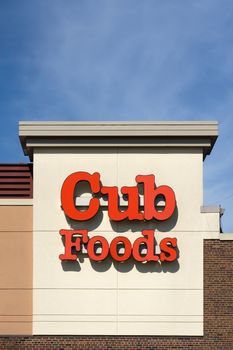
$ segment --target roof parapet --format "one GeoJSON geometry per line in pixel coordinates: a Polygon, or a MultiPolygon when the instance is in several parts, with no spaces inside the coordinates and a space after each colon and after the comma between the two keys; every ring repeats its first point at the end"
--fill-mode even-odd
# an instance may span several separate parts
{"type": "Polygon", "coordinates": [[[19,124],[19,135],[24,154],[29,156],[32,161],[33,157],[33,149],[40,147],[114,147],[197,147],[202,148],[204,157],[210,153],[218,136],[218,123],[215,121],[167,121],[145,122],[85,122],[49,121],[45,122],[29,121],[21,121],[19,124]]]}

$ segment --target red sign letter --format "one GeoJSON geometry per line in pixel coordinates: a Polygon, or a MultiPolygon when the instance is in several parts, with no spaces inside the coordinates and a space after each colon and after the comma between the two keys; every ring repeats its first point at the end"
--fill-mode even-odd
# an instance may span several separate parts
{"type": "Polygon", "coordinates": [[[160,247],[161,251],[160,258],[161,261],[167,261],[171,262],[175,260],[177,257],[177,253],[175,249],[174,249],[177,245],[177,239],[175,238],[171,238],[165,237],[160,243],[160,247]],[[166,252],[167,254],[167,255],[165,254],[166,252]]]}
{"type": "Polygon", "coordinates": [[[64,211],[66,215],[70,218],[74,220],[83,221],[88,220],[95,216],[99,209],[100,204],[98,198],[91,198],[89,206],[86,211],[80,211],[75,207],[74,198],[74,193],[76,185],[81,181],[85,181],[89,182],[91,189],[93,193],[98,193],[100,190],[100,174],[98,173],[90,174],[86,172],[77,172],[68,176],[65,180],[62,186],[61,193],[61,204],[64,211]]]}
{"type": "Polygon", "coordinates": [[[111,220],[117,221],[121,221],[127,218],[130,220],[143,220],[143,214],[139,212],[139,206],[138,189],[136,186],[132,187],[127,187],[125,186],[121,188],[121,193],[127,195],[128,197],[128,207],[126,210],[122,211],[119,210],[118,199],[118,187],[114,186],[112,187],[104,186],[100,189],[102,194],[107,194],[108,196],[108,213],[111,220]]]}
{"type": "Polygon", "coordinates": [[[76,251],[80,251],[81,249],[81,237],[76,237],[75,241],[72,241],[72,236],[78,234],[83,236],[83,243],[86,243],[88,240],[88,231],[86,230],[68,230],[62,229],[59,231],[60,235],[65,236],[65,240],[64,244],[65,248],[65,254],[60,254],[59,256],[60,260],[77,260],[77,255],[73,254],[72,253],[72,247],[75,247],[76,251]]]}
{"type": "Polygon", "coordinates": [[[140,237],[136,239],[133,245],[133,256],[135,259],[135,260],[143,262],[146,261],[158,261],[158,259],[159,259],[157,255],[155,255],[155,250],[154,235],[154,231],[152,230],[144,230],[143,229],[142,234],[144,237],[140,237]],[[142,245],[146,246],[147,252],[148,253],[144,256],[143,257],[140,253],[140,245],[142,245]]]}
{"type": "Polygon", "coordinates": [[[132,248],[131,244],[128,238],[121,236],[117,237],[115,237],[112,241],[110,245],[110,252],[113,259],[117,261],[123,261],[127,260],[131,256],[131,252],[132,248]],[[118,251],[117,246],[119,243],[123,243],[124,245],[124,254],[120,255],[119,255],[118,251]]]}
{"type": "Polygon", "coordinates": [[[137,175],[136,178],[137,183],[144,183],[144,216],[146,220],[150,220],[154,218],[158,220],[166,220],[171,217],[175,209],[176,203],[175,195],[172,189],[168,186],[163,185],[155,188],[155,179],[154,175],[137,175]],[[160,212],[155,209],[155,199],[159,196],[164,197],[165,201],[165,206],[164,210],[160,212]]]}
{"type": "Polygon", "coordinates": [[[107,241],[104,237],[100,236],[93,236],[89,241],[87,247],[89,258],[95,261],[101,261],[107,258],[107,257],[109,250],[109,246],[107,241]],[[102,251],[100,254],[96,254],[95,250],[95,246],[96,242],[100,242],[101,244],[102,251]]]}

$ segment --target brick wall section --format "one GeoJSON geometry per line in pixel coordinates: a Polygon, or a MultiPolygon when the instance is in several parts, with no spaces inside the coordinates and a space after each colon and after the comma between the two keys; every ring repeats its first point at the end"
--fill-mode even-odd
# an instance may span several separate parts
{"type": "Polygon", "coordinates": [[[0,337],[0,349],[15,350],[26,350],[30,349],[47,350],[101,350],[110,349],[114,350],[118,349],[137,350],[141,349],[154,350],[173,350],[184,349],[195,350],[199,349],[218,350],[233,350],[233,241],[205,240],[204,243],[204,337],[183,337],[153,336],[149,337],[111,336],[46,336],[0,337]]]}

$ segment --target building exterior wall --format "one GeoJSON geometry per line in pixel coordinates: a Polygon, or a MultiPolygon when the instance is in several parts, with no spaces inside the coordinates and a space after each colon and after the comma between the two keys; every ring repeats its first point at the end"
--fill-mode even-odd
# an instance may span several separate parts
{"type": "Polygon", "coordinates": [[[193,350],[200,349],[207,350],[211,349],[216,350],[222,349],[227,350],[232,350],[233,338],[233,323],[232,319],[233,309],[233,240],[229,241],[223,241],[217,240],[204,240],[204,335],[195,337],[183,336],[176,337],[172,336],[84,336],[64,336],[58,335],[42,336],[28,336],[0,337],[0,349],[13,350],[24,350],[35,349],[40,350],[44,349],[57,350],[71,350],[75,349],[84,350],[93,350],[124,349],[133,350],[137,349],[158,350],[178,349],[183,350],[193,350]]]}
{"type": "MultiPolygon", "coordinates": [[[[140,124],[120,123],[48,123],[27,122],[20,125],[20,137],[24,152],[33,160],[33,164],[0,164],[0,262],[2,267],[0,273],[0,349],[120,349],[233,349],[232,321],[233,307],[232,279],[233,275],[233,235],[220,234],[220,208],[203,206],[203,157],[210,153],[217,137],[217,123],[184,122],[140,124]],[[119,194],[121,186],[136,186],[136,175],[155,175],[155,186],[168,185],[175,191],[176,207],[172,216],[165,221],[151,220],[145,221],[124,220],[120,222],[110,220],[108,213],[109,207],[107,197],[101,198],[101,208],[92,219],[84,221],[70,219],[61,203],[61,188],[68,175],[79,171],[91,173],[100,172],[102,186],[118,186],[119,194]],[[112,239],[120,236],[127,237],[133,243],[147,229],[154,231],[156,247],[155,254],[160,254],[159,242],[166,237],[177,238],[177,259],[171,262],[139,262],[132,257],[124,262],[118,262],[109,256],[105,260],[97,262],[89,258],[85,246],[81,253],[77,247],[78,260],[59,260],[59,255],[64,253],[66,243],[59,233],[60,229],[73,230],[87,229],[89,238],[101,235],[110,243],[112,239]],[[32,189],[32,181],[34,185],[34,195],[32,189]]],[[[69,196],[79,210],[85,210],[88,206],[92,195],[88,183],[81,182],[69,196]]],[[[141,211],[145,214],[143,187],[139,184],[141,211]]],[[[152,206],[162,210],[163,200],[156,204],[152,202],[152,206]]],[[[123,197],[118,200],[123,211],[123,197]]]]}
{"type": "Polygon", "coordinates": [[[202,163],[203,163],[202,149],[156,149],[150,148],[145,150],[114,147],[106,150],[95,148],[66,150],[62,149],[51,150],[41,149],[34,150],[33,270],[33,334],[37,334],[146,335],[203,335],[203,238],[219,236],[219,227],[218,214],[201,213],[200,209],[203,203],[202,163]],[[155,174],[157,186],[168,185],[175,191],[177,206],[175,215],[168,221],[159,223],[154,221],[139,223],[115,223],[110,221],[105,209],[91,221],[78,223],[67,220],[61,208],[60,195],[62,185],[67,176],[78,171],[85,171],[91,174],[97,171],[101,174],[102,184],[108,186],[135,186],[135,176],[141,174],[155,174]],[[85,256],[82,262],[60,262],[58,257],[65,250],[58,230],[87,228],[91,236],[101,234],[109,241],[119,235],[127,236],[131,241],[140,236],[142,229],[155,229],[155,237],[158,242],[165,237],[176,237],[178,241],[179,259],[171,264],[136,263],[132,259],[123,264],[107,259],[101,263],[93,262],[85,256]]]}

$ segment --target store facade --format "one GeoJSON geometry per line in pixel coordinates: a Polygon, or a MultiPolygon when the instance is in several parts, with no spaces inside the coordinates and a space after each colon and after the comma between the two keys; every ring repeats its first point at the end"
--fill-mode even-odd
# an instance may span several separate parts
{"type": "MultiPolygon", "coordinates": [[[[184,347],[200,341],[203,347],[208,345],[206,330],[206,307],[219,292],[217,288],[219,278],[212,284],[206,280],[221,275],[231,281],[232,234],[220,234],[221,207],[203,205],[203,160],[210,154],[218,135],[217,122],[94,123],[72,122],[21,122],[19,126],[19,134],[24,153],[28,155],[33,165],[12,166],[11,170],[19,173],[17,187],[15,182],[9,190],[9,181],[5,183],[1,200],[0,214],[2,219],[2,260],[7,268],[3,271],[1,283],[2,304],[1,335],[28,335],[28,343],[38,341],[38,346],[55,339],[65,345],[66,340],[81,347],[81,341],[97,348],[112,339],[112,346],[118,347],[122,339],[129,339],[124,348],[134,347],[137,340],[140,348],[161,348],[168,340],[172,344],[183,341],[184,347]],[[221,257],[220,261],[212,260],[215,251],[214,244],[220,245],[221,257]],[[216,272],[206,278],[205,269],[213,270],[213,263],[216,272]],[[228,265],[217,271],[226,257],[228,265]],[[209,288],[216,291],[205,298],[209,288]]],[[[2,179],[10,179],[9,169],[2,165],[2,179]]],[[[232,291],[228,286],[230,299],[228,307],[228,316],[232,299],[232,291]]],[[[223,311],[219,308],[219,315],[212,314],[216,321],[223,311]]]]}

